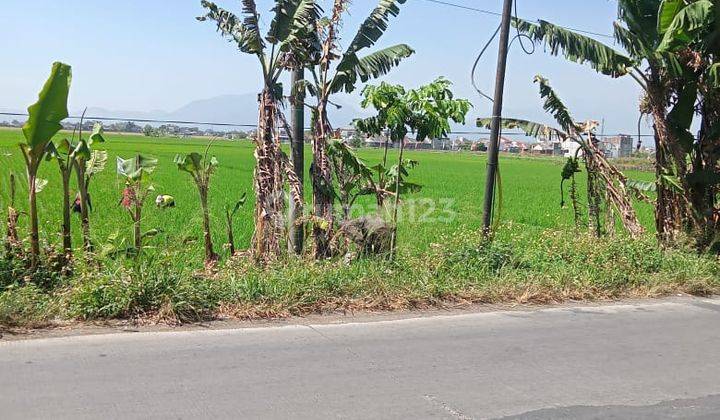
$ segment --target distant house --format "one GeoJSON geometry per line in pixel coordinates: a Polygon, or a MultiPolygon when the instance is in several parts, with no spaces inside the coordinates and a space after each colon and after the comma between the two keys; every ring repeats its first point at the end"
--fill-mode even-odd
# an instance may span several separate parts
{"type": "Polygon", "coordinates": [[[562,149],[564,157],[569,157],[582,156],[582,152],[580,149],[580,144],[572,140],[568,139],[563,141],[560,145],[562,149]]]}
{"type": "Polygon", "coordinates": [[[602,149],[607,157],[616,158],[628,157],[632,155],[633,151],[633,139],[630,135],[621,135],[605,138],[600,144],[601,149],[602,149]]]}

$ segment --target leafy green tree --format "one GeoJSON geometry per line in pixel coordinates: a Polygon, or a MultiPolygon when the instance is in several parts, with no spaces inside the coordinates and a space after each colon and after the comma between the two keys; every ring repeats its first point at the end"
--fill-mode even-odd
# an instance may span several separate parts
{"type": "MultiPolygon", "coordinates": [[[[389,141],[399,142],[399,149],[397,171],[394,175],[394,204],[392,221],[396,226],[399,203],[403,192],[401,187],[406,176],[404,154],[408,133],[415,134],[415,141],[423,141],[427,138],[444,138],[450,131],[450,121],[463,124],[471,106],[470,102],[464,99],[455,99],[451,89],[451,82],[441,77],[429,84],[407,91],[400,86],[395,86],[383,83],[378,86],[367,86],[363,91],[362,107],[372,106],[377,112],[376,116],[355,121],[356,128],[367,134],[379,136],[385,132],[389,132],[389,141]]],[[[397,233],[393,233],[391,247],[394,253],[397,233]]],[[[384,166],[387,159],[387,141],[384,156],[384,166]]]]}
{"type": "Polygon", "coordinates": [[[153,173],[157,166],[158,160],[138,154],[131,159],[124,159],[118,156],[116,159],[117,169],[117,174],[125,178],[125,187],[123,190],[120,205],[127,210],[133,223],[133,234],[134,252],[136,256],[139,256],[142,250],[142,242],[144,235],[141,229],[142,211],[145,201],[149,194],[154,191],[154,187],[149,183],[148,176],[153,173]]]}
{"type": "Polygon", "coordinates": [[[205,261],[206,267],[213,264],[218,260],[218,255],[214,252],[211,233],[210,220],[210,212],[208,204],[208,196],[211,178],[215,172],[218,165],[217,159],[213,156],[209,157],[208,155],[210,144],[203,155],[195,152],[184,155],[176,155],[174,160],[179,170],[190,174],[198,190],[202,212],[204,237],[205,261]]]}
{"type": "Polygon", "coordinates": [[[29,190],[29,212],[31,236],[31,262],[33,270],[38,265],[40,253],[38,215],[37,210],[37,193],[40,188],[37,175],[39,167],[47,153],[47,147],[54,135],[62,129],[61,121],[68,117],[67,104],[71,80],[71,66],[56,61],[52,66],[51,74],[39,94],[38,101],[28,108],[29,118],[22,128],[25,141],[20,146],[25,162],[27,170],[29,190]]]}
{"type": "Polygon", "coordinates": [[[316,50],[319,39],[315,28],[322,9],[312,0],[275,0],[274,15],[266,36],[262,37],[256,2],[252,0],[242,0],[243,19],[209,1],[203,0],[201,4],[207,12],[197,20],[215,22],[218,32],[236,43],[240,51],[257,57],[262,71],[263,87],[259,97],[259,123],[255,141],[257,162],[254,179],[256,199],[255,206],[255,230],[252,247],[255,258],[261,262],[276,259],[281,253],[281,240],[285,233],[283,220],[284,198],[284,181],[290,182],[294,201],[302,203],[302,196],[298,194],[297,178],[291,164],[280,148],[278,121],[281,115],[278,105],[282,101],[283,89],[280,78],[287,69],[309,60],[308,53],[316,50]]]}

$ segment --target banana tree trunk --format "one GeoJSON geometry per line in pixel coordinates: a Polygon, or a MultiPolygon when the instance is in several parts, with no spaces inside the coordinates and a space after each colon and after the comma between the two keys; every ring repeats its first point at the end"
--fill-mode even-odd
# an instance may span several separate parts
{"type": "Polygon", "coordinates": [[[89,207],[89,198],[87,188],[84,163],[81,162],[76,165],[76,170],[78,187],[80,198],[80,209],[81,227],[83,242],[83,246],[86,251],[93,249],[90,238],[89,207]]]}
{"type": "Polygon", "coordinates": [[[233,226],[232,221],[232,217],[226,216],[227,230],[227,243],[229,248],[229,252],[231,257],[234,256],[236,251],[235,246],[233,226]]]}
{"type": "Polygon", "coordinates": [[[312,148],[313,147],[312,183],[313,187],[313,208],[314,216],[323,222],[313,224],[313,234],[315,245],[315,259],[324,259],[331,256],[330,243],[333,231],[333,214],[332,175],[330,163],[327,153],[328,138],[332,134],[327,114],[326,104],[321,100],[317,110],[312,148]]]}
{"type": "Polygon", "coordinates": [[[133,234],[134,242],[134,246],[136,253],[136,258],[140,255],[142,248],[141,214],[142,208],[140,204],[136,202],[133,212],[134,212],[133,217],[134,236],[133,234]]]}
{"type": "Polygon", "coordinates": [[[40,252],[39,237],[39,229],[37,205],[36,183],[37,179],[35,171],[33,170],[28,174],[29,184],[29,208],[31,249],[30,247],[31,255],[31,268],[34,269],[39,265],[40,252]]]}
{"type": "Polygon", "coordinates": [[[271,92],[270,88],[266,87],[260,96],[259,113],[259,119],[255,153],[256,165],[254,176],[254,187],[256,196],[255,211],[255,229],[252,241],[253,254],[256,261],[265,262],[277,259],[280,255],[281,251],[280,243],[283,231],[282,212],[284,205],[281,158],[280,150],[276,133],[277,102],[271,92]]]}
{"type": "Polygon", "coordinates": [[[62,173],[63,203],[63,223],[62,228],[63,250],[64,255],[67,257],[71,256],[72,252],[71,222],[71,211],[70,188],[70,178],[71,172],[68,170],[62,173]]]}
{"type": "Polygon", "coordinates": [[[660,242],[667,245],[675,242],[687,222],[688,213],[684,193],[665,180],[665,176],[674,176],[682,180],[686,173],[686,163],[684,154],[679,148],[678,142],[669,129],[667,118],[667,107],[666,90],[659,75],[659,70],[651,68],[651,79],[648,85],[648,100],[653,123],[655,147],[655,161],[657,198],[655,208],[655,219],[658,238],[660,242]]]}
{"type": "Polygon", "coordinates": [[[204,244],[205,252],[205,264],[211,264],[217,260],[217,254],[214,252],[211,234],[210,223],[210,216],[208,204],[208,192],[206,188],[199,186],[199,190],[203,215],[204,244]]]}

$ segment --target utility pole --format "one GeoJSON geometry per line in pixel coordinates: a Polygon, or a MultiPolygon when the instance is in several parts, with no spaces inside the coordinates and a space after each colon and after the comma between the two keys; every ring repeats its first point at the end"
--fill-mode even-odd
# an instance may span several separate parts
{"type": "Polygon", "coordinates": [[[491,137],[488,152],[487,177],[484,197],[483,218],[483,233],[487,238],[491,232],[491,228],[496,176],[498,168],[498,155],[500,131],[502,118],[502,112],[504,88],[506,69],[508,50],[511,16],[513,0],[504,0],[504,4],[502,16],[495,87],[491,129],[491,137]]]}
{"type": "MultiPolygon", "coordinates": [[[[304,89],[297,89],[298,82],[304,80],[304,68],[300,67],[292,72],[292,88],[293,94],[291,98],[291,109],[292,141],[291,150],[293,166],[300,183],[301,191],[304,195],[304,93],[304,89]]],[[[292,246],[296,254],[301,254],[303,250],[304,231],[303,226],[297,224],[298,219],[304,215],[298,213],[293,200],[290,200],[290,235],[292,246]]]]}

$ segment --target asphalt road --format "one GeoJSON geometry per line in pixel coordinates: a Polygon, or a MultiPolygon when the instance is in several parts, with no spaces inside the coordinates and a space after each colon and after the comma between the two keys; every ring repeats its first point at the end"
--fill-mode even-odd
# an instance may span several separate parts
{"type": "Polygon", "coordinates": [[[288,326],[222,330],[101,335],[0,342],[0,418],[264,418],[436,418],[459,419],[488,418],[550,419],[641,418],[720,418],[720,300],[698,299],[676,299],[639,304],[480,313],[363,323],[288,326]]]}

